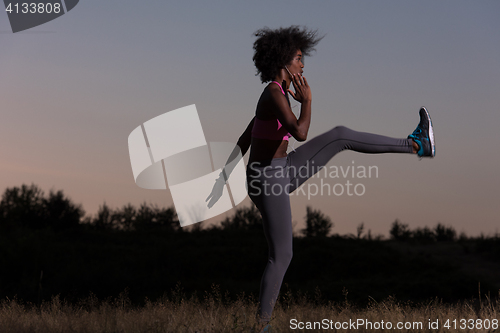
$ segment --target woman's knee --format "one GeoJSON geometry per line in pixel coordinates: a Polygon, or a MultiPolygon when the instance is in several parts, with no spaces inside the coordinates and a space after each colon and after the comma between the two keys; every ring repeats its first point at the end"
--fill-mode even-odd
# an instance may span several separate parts
{"type": "Polygon", "coordinates": [[[333,128],[329,131],[331,136],[333,136],[337,139],[347,139],[349,138],[352,131],[351,129],[345,126],[340,125],[333,128]]]}
{"type": "Polygon", "coordinates": [[[292,259],[293,255],[293,251],[292,249],[286,250],[288,249],[284,249],[276,253],[276,259],[275,257],[276,262],[285,267],[288,267],[292,259]]]}
{"type": "Polygon", "coordinates": [[[351,130],[345,126],[341,125],[340,125],[335,127],[330,131],[332,131],[339,134],[343,134],[351,130]]]}

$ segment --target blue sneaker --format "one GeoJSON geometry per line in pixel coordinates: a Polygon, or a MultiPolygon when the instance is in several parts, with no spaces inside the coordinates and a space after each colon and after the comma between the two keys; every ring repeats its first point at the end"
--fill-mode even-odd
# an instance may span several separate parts
{"type": "Polygon", "coordinates": [[[421,107],[419,112],[420,116],[420,121],[417,127],[412,134],[407,137],[414,140],[418,144],[419,148],[417,153],[419,157],[435,157],[435,144],[433,127],[431,119],[429,113],[425,107],[421,107]]]}

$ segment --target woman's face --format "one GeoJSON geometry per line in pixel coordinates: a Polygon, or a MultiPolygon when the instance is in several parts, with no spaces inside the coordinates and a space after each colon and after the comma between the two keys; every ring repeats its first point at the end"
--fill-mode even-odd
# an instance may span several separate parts
{"type": "Polygon", "coordinates": [[[304,66],[302,62],[302,54],[301,50],[297,50],[297,51],[291,62],[287,65],[288,70],[292,73],[290,74],[302,74],[303,72],[303,68],[304,66]]]}

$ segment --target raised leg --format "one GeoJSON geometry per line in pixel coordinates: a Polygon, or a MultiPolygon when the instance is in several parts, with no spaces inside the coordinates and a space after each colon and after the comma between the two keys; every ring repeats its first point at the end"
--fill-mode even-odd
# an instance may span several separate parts
{"type": "Polygon", "coordinates": [[[326,165],[331,158],[341,151],[346,150],[350,150],[369,154],[392,153],[414,153],[414,143],[412,139],[405,139],[395,138],[363,132],[358,132],[350,129],[344,126],[338,126],[312,139],[289,154],[288,155],[289,163],[290,193],[292,192],[326,165]]]}

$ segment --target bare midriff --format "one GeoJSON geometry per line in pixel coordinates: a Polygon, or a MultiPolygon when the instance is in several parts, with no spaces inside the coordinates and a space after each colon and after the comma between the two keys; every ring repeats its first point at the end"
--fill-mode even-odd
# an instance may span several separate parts
{"type": "Polygon", "coordinates": [[[281,158],[287,156],[288,140],[275,140],[263,139],[252,137],[251,142],[250,154],[249,159],[249,163],[256,161],[260,161],[267,160],[274,158],[281,158]]]}

